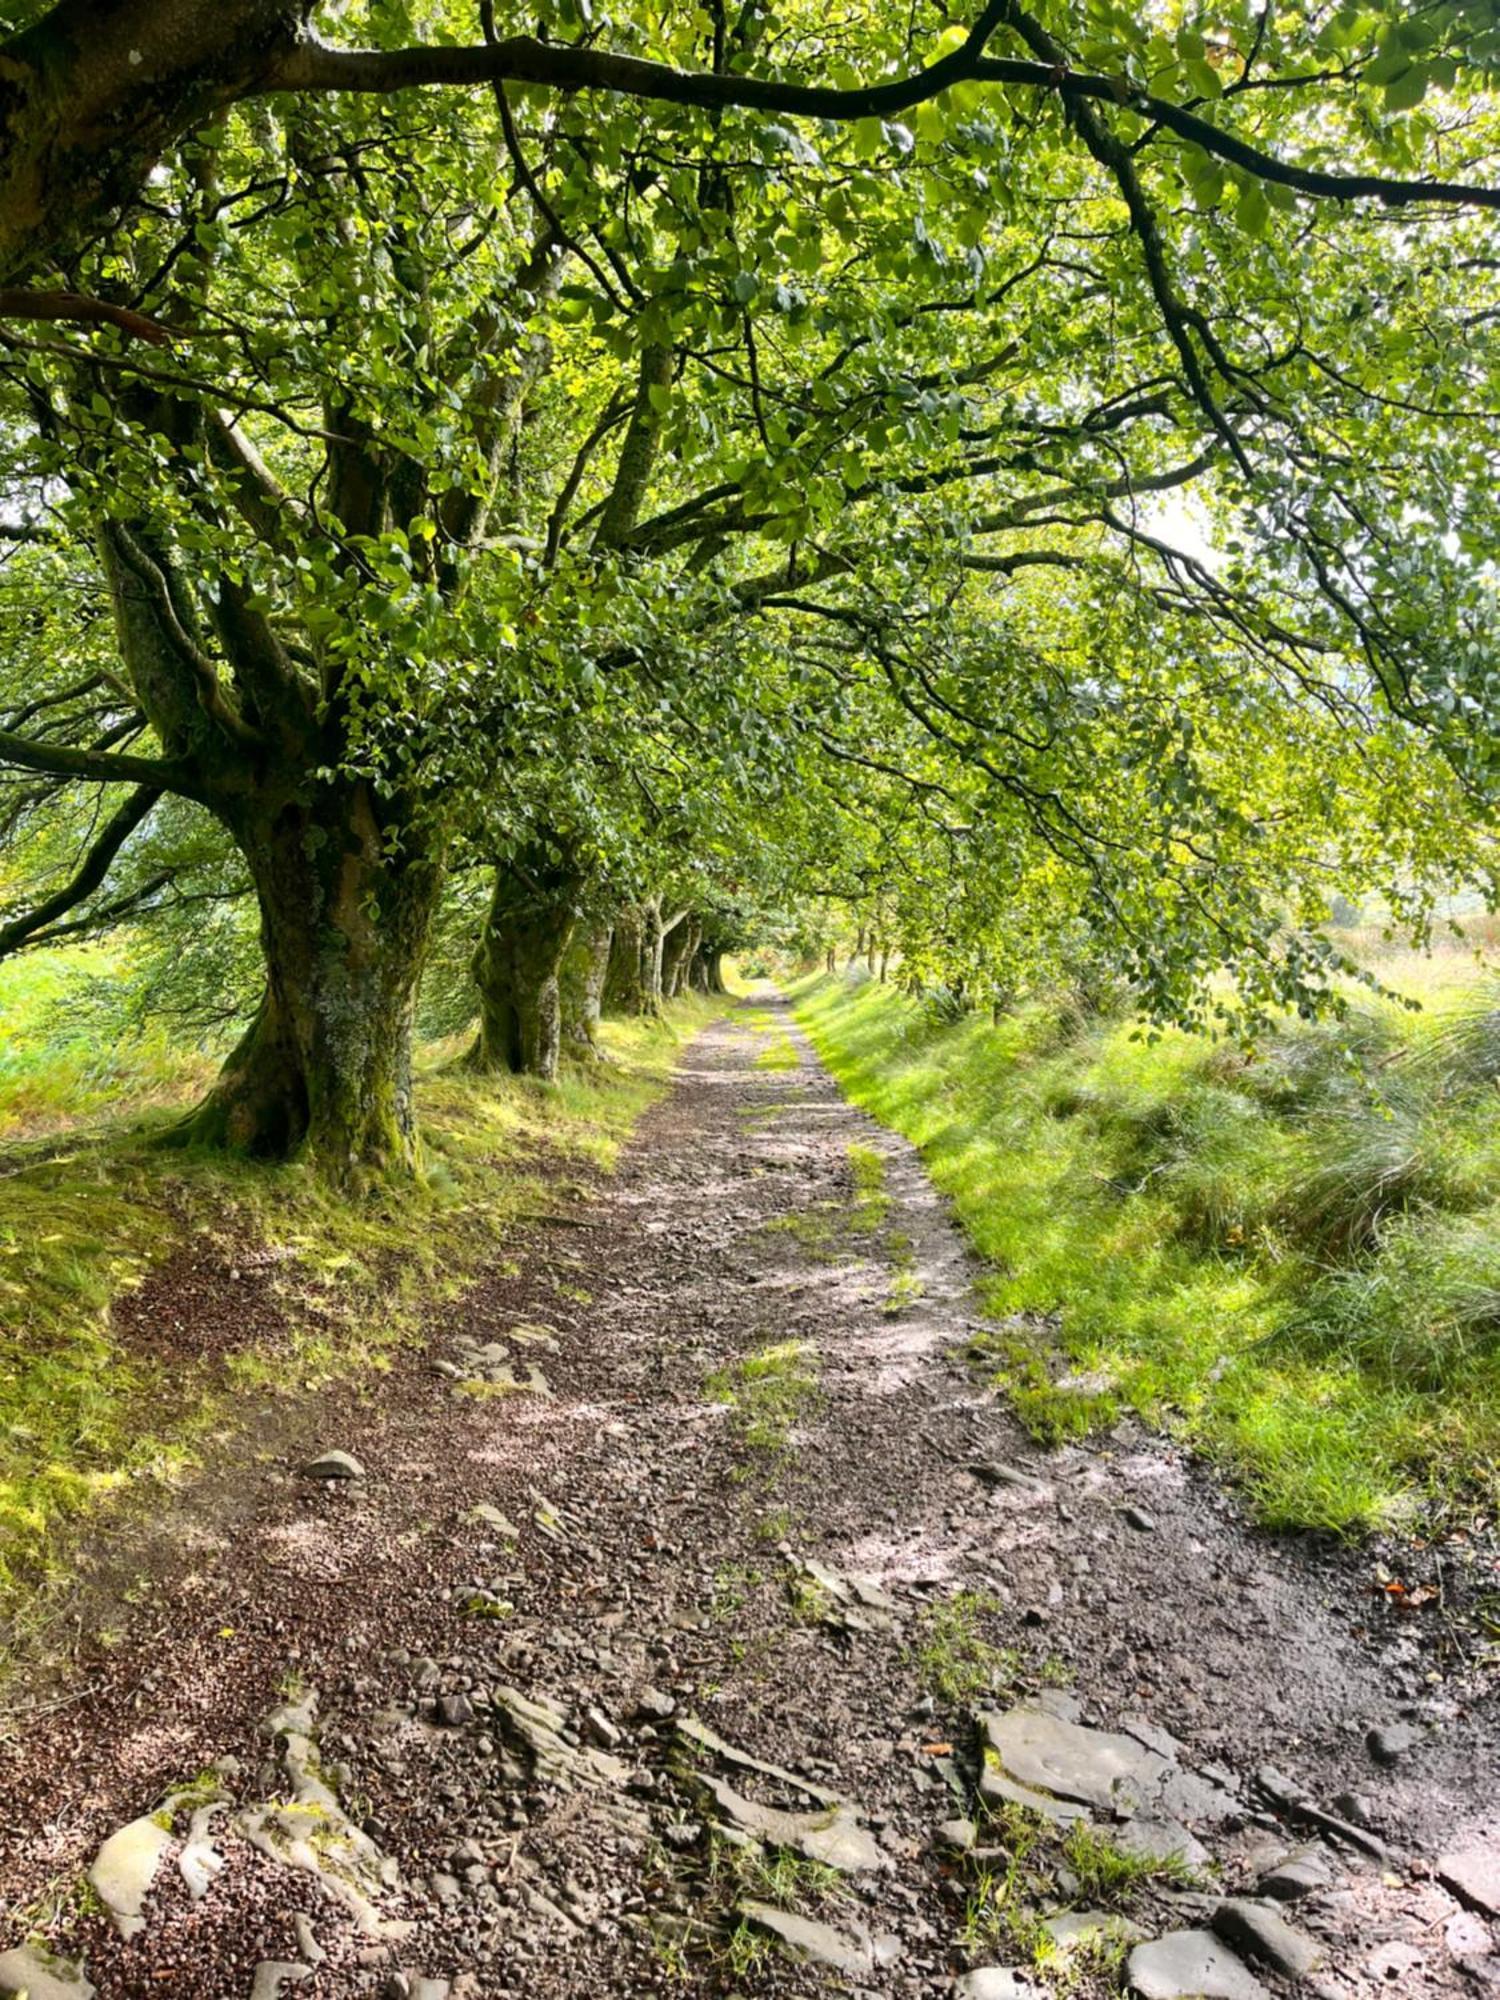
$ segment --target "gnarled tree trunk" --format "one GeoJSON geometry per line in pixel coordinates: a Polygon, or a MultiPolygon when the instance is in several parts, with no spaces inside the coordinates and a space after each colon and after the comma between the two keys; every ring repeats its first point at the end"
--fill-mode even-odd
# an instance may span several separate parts
{"type": "Polygon", "coordinates": [[[687,971],[702,932],[690,912],[683,912],[666,932],[663,950],[662,984],[664,999],[674,999],[682,992],[687,971]]]}
{"type": "Polygon", "coordinates": [[[645,987],[643,977],[645,934],[645,917],[641,907],[627,904],[617,914],[614,922],[602,1000],[604,1013],[619,1015],[639,1015],[647,1011],[645,987]]]}
{"type": "Polygon", "coordinates": [[[409,1054],[413,1003],[441,881],[441,846],[408,820],[396,845],[389,812],[361,780],[289,789],[273,804],[264,787],[250,804],[222,811],[251,870],[260,909],[268,988],[254,1022],[231,1055],[207,1100],[178,1128],[175,1137],[268,1157],[304,1153],[334,1180],[348,1182],[414,1166],[416,1155],[409,1054]]]}

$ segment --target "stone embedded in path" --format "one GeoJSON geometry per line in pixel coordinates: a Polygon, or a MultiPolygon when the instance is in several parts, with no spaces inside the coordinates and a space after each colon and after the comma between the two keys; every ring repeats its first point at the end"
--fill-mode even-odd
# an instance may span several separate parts
{"type": "Polygon", "coordinates": [[[1211,1858],[1209,1851],[1182,1823],[1166,1818],[1136,1816],[1111,1829],[1111,1841],[1122,1851],[1142,1859],[1169,1864],[1175,1861],[1185,1868],[1197,1869],[1206,1865],[1211,1858]]]}
{"type": "Polygon", "coordinates": [[[730,1824],[741,1832],[776,1847],[790,1849],[843,1873],[859,1873],[888,1866],[887,1858],[852,1806],[841,1804],[813,1813],[795,1813],[747,1799],[716,1778],[702,1773],[696,1781],[707,1790],[730,1824]]]}
{"type": "Polygon", "coordinates": [[[1135,1947],[1127,1962],[1128,1989],[1141,2000],[1271,2000],[1267,1990],[1253,1973],[1209,1931],[1181,1931],[1135,1947]]]}
{"type": "Polygon", "coordinates": [[[1044,1490],[1044,1483],[1034,1475],[1022,1469],[1001,1461],[975,1461],[967,1469],[980,1484],[993,1488],[1010,1488],[1036,1492],[1044,1490]]]}
{"type": "Polygon", "coordinates": [[[121,1937],[128,1941],[144,1928],[143,1906],[163,1857],[173,1836],[150,1816],[143,1816],[116,1831],[101,1847],[89,1871],[88,1881],[105,1907],[121,1937]]]}
{"type": "Polygon", "coordinates": [[[977,1969],[963,1975],[954,1983],[955,2000],[1037,2000],[1038,1990],[1023,1973],[1004,1968],[991,1967],[977,1969]]]}
{"type": "Polygon", "coordinates": [[[1290,1902],[1330,1887],[1336,1877],[1333,1865],[1325,1850],[1317,1847],[1308,1847],[1289,1854],[1262,1874],[1257,1884],[1258,1894],[1283,1902],[1290,1902]]]}
{"type": "Polygon", "coordinates": [[[284,1988],[298,1984],[313,1976],[314,1967],[299,1962],[279,1961],[263,1961],[257,1966],[248,2000],[278,2000],[284,1988]]]}
{"type": "Polygon", "coordinates": [[[501,1510],[486,1502],[479,1502],[471,1509],[469,1517],[476,1524],[488,1527],[505,1539],[519,1542],[521,1531],[501,1510]]]}
{"type": "Polygon", "coordinates": [[[366,1476],[365,1470],[358,1460],[343,1450],[333,1449],[321,1453],[302,1468],[302,1476],[312,1479],[327,1480],[363,1480],[366,1476]]]}
{"type": "Polygon", "coordinates": [[[81,1968],[34,1945],[24,1945],[0,1954],[0,2000],[64,2000],[94,2000],[95,1989],[87,1980],[81,1968]]]}
{"type": "Polygon", "coordinates": [[[1235,1898],[1220,1904],[1211,1920],[1216,1933],[1236,1951],[1290,1978],[1302,1978],[1314,1971],[1322,1955],[1313,1940],[1286,1920],[1273,1906],[1251,1900],[1235,1898]]]}
{"type": "Polygon", "coordinates": [[[899,1605],[870,1578],[854,1573],[842,1573],[812,1558],[801,1558],[787,1552],[796,1582],[812,1586],[812,1593],[822,1605],[818,1621],[850,1632],[889,1632],[899,1616],[899,1605]]]}
{"type": "Polygon", "coordinates": [[[987,1742],[1005,1773],[1016,1783],[1078,1804],[1111,1810],[1166,1762],[1129,1736],[1088,1728],[1026,1703],[1004,1713],[990,1713],[981,1719],[987,1742]]]}
{"type": "Polygon", "coordinates": [[[1437,1865],[1438,1877],[1442,1884],[1462,1902],[1488,1916],[1500,1919],[1500,1848],[1477,1845],[1468,1849],[1441,1857],[1437,1865]]]}
{"type": "Polygon", "coordinates": [[[1103,1938],[1121,1944],[1143,1941],[1148,1935],[1137,1923],[1117,1913],[1101,1910],[1065,1911],[1044,1921],[1043,1928],[1062,1951],[1103,1938]]]}
{"type": "Polygon", "coordinates": [[[1174,1740],[1136,1721],[1131,1734],[1094,1729],[1080,1723],[1061,1704],[1037,1699],[1002,1713],[989,1712],[978,1717],[985,1741],[979,1793],[988,1804],[1005,1801],[1026,1806],[1062,1824],[1087,1816],[1089,1807],[1128,1816],[1120,1845],[1159,1860],[1175,1855],[1191,1867],[1207,1857],[1187,1824],[1193,1821],[1219,1822],[1237,1812],[1237,1802],[1222,1786],[1176,1762],[1174,1740]]]}
{"type": "Polygon", "coordinates": [[[802,1793],[823,1805],[834,1806],[842,1803],[839,1795],[791,1771],[760,1759],[733,1746],[696,1717],[682,1717],[676,1725],[676,1735],[685,1744],[708,1752],[727,1764],[765,1776],[802,1793]]]}
{"type": "Polygon", "coordinates": [[[1425,1733],[1420,1727],[1405,1723],[1392,1723],[1372,1728],[1366,1735],[1366,1744],[1372,1758],[1383,1766],[1393,1766],[1422,1742],[1425,1733]]]}
{"type": "Polygon", "coordinates": [[[869,1974],[874,1968],[875,1956],[870,1943],[862,1937],[853,1937],[824,1922],[756,1901],[746,1901],[739,1906],[741,1915],[757,1928],[769,1933],[798,1955],[812,1962],[849,1975],[869,1974]]]}

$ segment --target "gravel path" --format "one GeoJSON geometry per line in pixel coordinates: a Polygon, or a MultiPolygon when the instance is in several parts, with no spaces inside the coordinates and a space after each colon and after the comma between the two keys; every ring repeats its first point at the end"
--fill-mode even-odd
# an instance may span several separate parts
{"type": "Polygon", "coordinates": [[[1280,1543],[1247,1530],[1230,1501],[1171,1447],[1128,1424],[1092,1444],[1041,1454],[961,1352],[975,1325],[969,1259],[912,1150],[846,1105],[777,1002],[756,1002],[701,1035],[610,1181],[573,1206],[523,1259],[435,1317],[428,1349],[368,1393],[340,1392],[240,1444],[154,1532],[154,1586],[107,1653],[95,1649],[0,1745],[0,1857],[11,1925],[82,1961],[100,2000],[528,1996],[949,1992],[971,1968],[1019,1968],[1018,1984],[973,1984],[974,1995],[1119,1992],[1126,1931],[1060,1950],[1038,1921],[1103,1903],[1153,1937],[1195,1935],[1242,1986],[1169,1985],[1171,1951],[1128,1961],[1141,1991],[1441,1995],[1500,1990],[1491,1902],[1500,1870],[1495,1710],[1476,1660],[1444,1649],[1439,1607],[1402,1614],[1368,1558],[1280,1543]],[[1199,1862],[1192,1878],[1099,1873],[1166,1801],[1199,1862]],[[1287,1943],[1263,1902],[1237,1920],[1223,1898],[1249,1894],[1292,1853],[1306,1862],[1287,1943]],[[79,1879],[108,1834],[153,1812],[166,1824],[136,1829],[89,1892],[79,1879]],[[364,1478],[299,1477],[318,1446],[353,1453],[364,1478]],[[1013,1784],[1058,1818],[1041,1838],[1003,1800],[1013,1784]],[[1069,1816],[1088,1812],[1096,1835],[1061,1847],[1069,1816]]]}

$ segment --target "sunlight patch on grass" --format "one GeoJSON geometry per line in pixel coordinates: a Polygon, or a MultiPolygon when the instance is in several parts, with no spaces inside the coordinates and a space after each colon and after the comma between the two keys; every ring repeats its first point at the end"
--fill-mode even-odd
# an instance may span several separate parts
{"type": "Polygon", "coordinates": [[[249,1390],[296,1395],[358,1371],[388,1371],[396,1349],[419,1331],[432,1305],[457,1298],[480,1271],[492,1268],[508,1231],[557,1196],[528,1164],[538,1150],[609,1169],[643,1111],[663,1093],[677,1048],[722,1007],[699,999],[675,1006],[667,1022],[606,1023],[603,1037],[615,1061],[568,1073],[556,1086],[480,1078],[425,1063],[419,1088],[426,1180],[346,1200],[302,1166],[267,1166],[217,1155],[154,1149],[148,1129],[9,1147],[0,1177],[0,1618],[30,1616],[48,1585],[60,1581],[60,1540],[69,1524],[121,1489],[177,1481],[206,1433],[233,1420],[235,1400],[249,1390]],[[221,1254],[227,1270],[256,1255],[270,1261],[267,1289],[285,1328],[274,1341],[196,1363],[187,1326],[183,1354],[162,1355],[127,1345],[109,1310],[187,1243],[221,1254]]]}
{"type": "Polygon", "coordinates": [[[1467,969],[1464,984],[1429,990],[1429,1011],[1414,1015],[1388,1003],[1358,1002],[1344,1022],[1288,1025],[1252,1051],[1169,1032],[1152,1044],[1121,1019],[1066,1021],[1039,1004],[1002,1018],[941,1023],[889,987],[819,976],[794,988],[798,1018],[852,1100],[915,1142],[988,1270],[982,1293],[998,1328],[977,1343],[1035,1434],[1051,1442],[1083,1434],[1128,1408],[1174,1427],[1237,1476],[1266,1524],[1353,1533],[1434,1513],[1496,1483],[1500,1454],[1500,1129],[1493,1102],[1500,1065],[1500,1000],[1467,969]]]}

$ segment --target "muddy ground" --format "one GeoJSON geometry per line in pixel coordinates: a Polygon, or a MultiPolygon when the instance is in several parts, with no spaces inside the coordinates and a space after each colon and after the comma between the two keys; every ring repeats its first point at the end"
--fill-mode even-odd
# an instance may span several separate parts
{"type": "Polygon", "coordinates": [[[518,1261],[433,1318],[428,1345],[382,1380],[277,1407],[222,1447],[182,1502],[101,1559],[101,1569],[147,1575],[68,1672],[17,1702],[0,1743],[0,1874],[11,1945],[29,1935],[85,1970],[52,1964],[58,1994],[253,2000],[705,1994],[946,1994],[977,1969],[970,1993],[1305,1992],[1332,2000],[1499,1992],[1500,1763],[1493,1659],[1478,1614],[1500,1581],[1475,1537],[1423,1551],[1347,1551],[1257,1534],[1214,1480],[1138,1427],[1045,1454],[963,1352],[977,1325],[971,1262],[912,1150],[845,1104],[777,1003],[760,1001],[703,1033],[608,1182],[568,1197],[518,1261]],[[1306,1864],[1276,1927],[1221,1911],[1293,1855],[1306,1864]],[[1155,1826],[1157,1786],[1192,1868],[1105,1863],[1155,1826]],[[1216,1967],[1173,1989],[1147,1940],[1183,1932],[1216,1967]],[[351,1453],[363,1477],[308,1478],[301,1469],[322,1449],[351,1453]],[[104,1840],[130,1825],[98,1887],[84,1876],[104,1840]]]}

